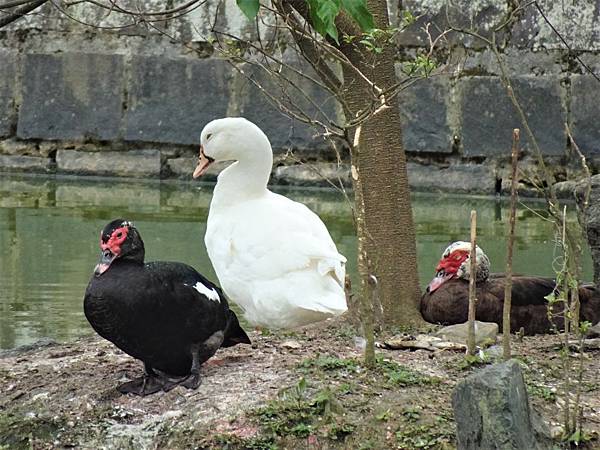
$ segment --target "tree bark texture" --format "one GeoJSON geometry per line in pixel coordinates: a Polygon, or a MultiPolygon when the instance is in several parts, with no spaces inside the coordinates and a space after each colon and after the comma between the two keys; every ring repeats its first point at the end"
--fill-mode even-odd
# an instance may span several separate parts
{"type": "MultiPolygon", "coordinates": [[[[359,260],[359,264],[367,264],[368,270],[377,277],[379,284],[379,294],[385,325],[415,324],[422,321],[419,311],[420,291],[417,267],[416,240],[410,197],[405,154],[403,148],[397,97],[386,101],[387,107],[363,121],[358,148],[353,152],[352,165],[360,179],[362,198],[357,207],[364,206],[364,229],[358,229],[359,255],[366,254],[366,261],[359,260]]],[[[397,81],[395,69],[395,48],[389,45],[379,54],[367,51],[364,47],[350,43],[341,45],[340,49],[351,62],[376,85],[384,89],[393,86],[397,81]]],[[[344,68],[344,84],[343,101],[347,120],[352,121],[360,111],[373,106],[373,88],[348,68],[344,68]]],[[[380,28],[388,27],[389,21],[386,2],[382,0],[368,1],[368,6],[380,28]]],[[[349,141],[352,145],[354,133],[350,133],[349,141]]],[[[359,268],[359,272],[364,272],[366,268],[359,268]]]]}

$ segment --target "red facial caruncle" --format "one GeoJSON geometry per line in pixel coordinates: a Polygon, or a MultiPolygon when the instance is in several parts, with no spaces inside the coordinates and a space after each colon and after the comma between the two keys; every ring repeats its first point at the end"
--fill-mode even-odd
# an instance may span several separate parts
{"type": "Polygon", "coordinates": [[[469,251],[465,250],[455,250],[449,255],[441,259],[438,263],[436,268],[436,272],[440,272],[442,270],[447,274],[456,274],[461,265],[469,256],[469,251]]]}
{"type": "Polygon", "coordinates": [[[456,274],[462,263],[468,258],[470,254],[468,250],[455,250],[447,256],[442,258],[438,263],[436,270],[436,275],[429,284],[427,288],[427,292],[432,293],[439,288],[442,284],[456,276],[456,274]]]}
{"type": "Polygon", "coordinates": [[[100,241],[100,246],[102,251],[109,250],[112,254],[116,256],[120,255],[121,251],[121,244],[126,240],[129,228],[126,226],[122,226],[122,227],[115,229],[108,240],[109,241],[103,242],[103,237],[101,232],[100,241]]]}

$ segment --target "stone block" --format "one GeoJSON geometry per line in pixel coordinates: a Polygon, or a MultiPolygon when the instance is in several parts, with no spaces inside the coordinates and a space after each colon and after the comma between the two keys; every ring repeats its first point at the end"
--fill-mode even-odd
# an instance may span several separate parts
{"type": "MultiPolygon", "coordinates": [[[[449,28],[449,23],[457,27],[472,29],[476,23],[478,33],[489,38],[492,30],[504,20],[508,11],[506,3],[490,0],[483,0],[475,2],[466,0],[458,0],[450,2],[443,0],[408,0],[402,2],[403,9],[413,14],[418,19],[398,35],[399,44],[406,46],[429,46],[429,39],[424,30],[427,24],[431,24],[429,30],[433,39],[437,38],[443,31],[449,28]]],[[[474,37],[465,34],[451,33],[446,36],[446,42],[452,43],[461,42],[467,47],[479,48],[485,46],[484,42],[474,37]]],[[[439,44],[444,46],[444,40],[439,44]]]]}
{"type": "Polygon", "coordinates": [[[186,156],[181,156],[183,157],[171,158],[166,161],[167,168],[169,169],[170,173],[174,175],[179,178],[185,179],[186,178],[191,178],[193,172],[196,166],[198,161],[198,157],[186,156]]]}
{"type": "MultiPolygon", "coordinates": [[[[175,158],[171,158],[167,160],[166,164],[171,174],[178,178],[191,180],[193,172],[197,165],[198,161],[198,156],[182,156],[175,158]]],[[[218,174],[232,162],[216,162],[211,164],[206,173],[198,180],[203,181],[216,181],[218,174]]]]}
{"type": "Polygon", "coordinates": [[[101,54],[66,53],[62,54],[29,54],[25,57],[22,92],[23,101],[19,111],[17,134],[21,138],[64,139],[88,139],[109,140],[118,138],[121,117],[123,66],[122,56],[101,54]]]}
{"type": "Polygon", "coordinates": [[[229,86],[231,67],[223,60],[197,60],[185,58],[168,59],[154,56],[133,58],[131,79],[128,86],[129,102],[125,117],[125,140],[182,144],[199,144],[200,133],[204,125],[212,120],[226,115],[229,101],[229,86]]]}
{"type": "Polygon", "coordinates": [[[63,29],[69,26],[70,19],[64,14],[53,4],[48,2],[31,12],[12,22],[1,30],[10,32],[19,31],[30,31],[37,32],[40,30],[44,30],[44,32],[51,30],[63,29]]]}
{"type": "Polygon", "coordinates": [[[115,176],[142,178],[158,178],[160,175],[161,163],[160,152],[157,150],[133,150],[121,152],[88,152],[72,150],[58,150],[56,157],[57,167],[60,172],[83,174],[115,176]]]}
{"type": "Polygon", "coordinates": [[[0,172],[1,170],[20,172],[24,171],[31,172],[48,172],[53,169],[51,159],[24,155],[0,155],[0,172]]]}
{"type": "Polygon", "coordinates": [[[492,449],[515,450],[548,450],[552,448],[549,429],[537,416],[530,406],[522,372],[517,361],[511,360],[504,363],[496,364],[480,370],[458,383],[452,395],[452,402],[457,429],[457,448],[461,450],[485,450],[492,449]]]}
{"type": "MultiPolygon", "coordinates": [[[[567,38],[570,46],[573,50],[595,51],[600,50],[600,42],[598,38],[600,31],[600,12],[596,1],[578,2],[558,2],[551,0],[539,0],[538,3],[544,14],[560,35],[567,38]]],[[[516,24],[512,28],[511,39],[510,43],[516,46],[536,49],[540,48],[553,49],[565,49],[564,43],[548,24],[544,18],[534,6],[530,5],[520,17],[516,24]]]]}
{"type": "Polygon", "coordinates": [[[574,75],[572,78],[572,91],[571,110],[572,131],[574,139],[582,152],[587,155],[600,155],[600,83],[591,75],[574,75]]]}
{"type": "Polygon", "coordinates": [[[552,185],[552,190],[555,196],[560,199],[568,199],[572,200],[575,198],[575,194],[577,183],[575,180],[568,180],[564,181],[558,182],[552,185]]]}
{"type": "MultiPolygon", "coordinates": [[[[523,149],[531,150],[523,125],[500,79],[496,77],[474,77],[460,81],[460,106],[462,113],[462,147],[464,156],[510,157],[512,138],[513,128],[521,128],[521,145],[523,149]]],[[[541,77],[525,76],[512,78],[511,82],[514,91],[527,117],[529,124],[543,153],[547,155],[562,155],[565,151],[566,135],[564,129],[566,118],[566,110],[561,94],[560,80],[556,77],[541,77]]]]}
{"type": "MultiPolygon", "coordinates": [[[[80,25],[74,21],[79,21],[95,27],[119,28],[118,33],[132,35],[142,35],[159,34],[160,32],[152,27],[137,24],[138,20],[130,14],[119,12],[116,7],[109,10],[105,8],[101,8],[94,4],[83,2],[69,6],[68,11],[71,16],[76,20],[71,20],[71,27],[80,25]]],[[[153,12],[168,9],[167,4],[160,0],[119,0],[118,7],[128,11],[153,12]]],[[[159,22],[154,24],[158,29],[165,25],[159,22]]]]}
{"type": "MultiPolygon", "coordinates": [[[[496,338],[499,330],[498,324],[490,322],[483,322],[475,320],[474,322],[475,334],[475,344],[478,346],[486,346],[496,342],[496,338]]],[[[468,333],[468,323],[467,322],[460,324],[456,324],[444,327],[435,332],[435,336],[442,338],[448,341],[466,345],[468,333]]]]}
{"type": "MultiPolygon", "coordinates": [[[[281,111],[254,83],[238,73],[237,88],[241,89],[237,93],[239,100],[237,113],[252,121],[264,131],[269,139],[275,153],[284,152],[289,149],[312,150],[329,148],[330,144],[322,137],[323,129],[317,126],[311,126],[288,116],[281,111]]],[[[308,80],[290,71],[282,73],[292,84],[286,82],[280,83],[267,73],[257,68],[248,67],[245,73],[286,108],[307,115],[310,119],[328,123],[332,121],[337,121],[337,102],[331,95],[321,88],[308,80]],[[314,103],[307,100],[309,97],[314,103]]],[[[298,70],[308,72],[309,68],[299,65],[298,70]]]]}
{"type": "Polygon", "coordinates": [[[213,28],[225,36],[229,35],[238,37],[244,40],[255,41],[260,33],[264,38],[266,33],[271,33],[275,20],[275,15],[264,8],[259,9],[258,21],[249,19],[245,16],[237,5],[235,0],[208,0],[199,8],[194,9],[180,18],[174,25],[176,36],[195,42],[204,42],[214,37],[213,28]]]}
{"type": "Polygon", "coordinates": [[[14,139],[6,139],[0,141],[0,154],[11,155],[24,155],[33,153],[32,149],[36,146],[26,141],[21,141],[14,139]]]}
{"type": "Polygon", "coordinates": [[[16,91],[17,53],[13,51],[5,49],[0,49],[0,137],[11,135],[13,131],[16,120],[16,113],[14,96],[16,91]]]}
{"type": "Polygon", "coordinates": [[[329,186],[333,185],[339,186],[340,179],[344,186],[350,186],[352,183],[350,176],[350,168],[349,164],[323,163],[316,163],[314,164],[298,164],[286,166],[280,166],[275,168],[271,181],[276,184],[281,185],[310,186],[329,186]]]}
{"type": "Polygon", "coordinates": [[[447,102],[450,88],[448,78],[432,78],[420,80],[401,93],[399,100],[402,122],[403,141],[405,150],[411,152],[425,152],[448,153],[452,151],[453,134],[449,126],[447,102]]]}
{"type": "Polygon", "coordinates": [[[410,187],[416,191],[429,192],[446,192],[480,194],[486,194],[490,195],[495,193],[496,185],[496,177],[493,169],[487,166],[470,164],[460,165],[455,165],[440,168],[434,165],[427,166],[415,163],[409,162],[407,168],[410,187]]]}
{"type": "MultiPolygon", "coordinates": [[[[530,49],[522,49],[510,47],[505,49],[503,56],[507,72],[511,76],[536,75],[536,76],[547,75],[561,75],[563,70],[564,59],[564,53],[557,50],[553,50],[539,49],[537,52],[530,49]]],[[[498,65],[496,57],[491,49],[477,51],[473,50],[468,52],[464,61],[463,72],[466,74],[477,76],[501,75],[501,71],[498,65]]]]}

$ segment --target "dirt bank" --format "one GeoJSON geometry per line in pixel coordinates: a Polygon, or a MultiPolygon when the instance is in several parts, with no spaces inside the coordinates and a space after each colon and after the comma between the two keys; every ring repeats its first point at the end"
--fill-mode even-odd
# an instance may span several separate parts
{"type": "MultiPolygon", "coordinates": [[[[142,365],[96,336],[65,344],[48,344],[33,348],[0,354],[0,448],[158,448],[250,448],[257,449],[292,448],[322,449],[455,448],[454,427],[450,399],[454,384],[477,368],[464,363],[463,355],[455,352],[403,351],[379,350],[377,369],[368,372],[360,365],[360,353],[355,347],[355,332],[350,325],[338,321],[304,329],[293,333],[263,334],[251,333],[254,345],[221,350],[202,370],[203,382],[196,392],[180,388],[143,398],[118,395],[115,388],[119,383],[141,375],[142,365]]],[[[557,394],[560,360],[556,347],[557,336],[540,336],[515,342],[515,352],[523,364],[532,402],[555,431],[560,421],[561,395],[557,394]]],[[[587,432],[594,440],[600,430],[600,387],[597,381],[600,364],[597,350],[591,350],[586,361],[588,369],[584,378],[584,413],[587,432]]],[[[587,448],[598,448],[598,441],[591,440],[587,448]]]]}

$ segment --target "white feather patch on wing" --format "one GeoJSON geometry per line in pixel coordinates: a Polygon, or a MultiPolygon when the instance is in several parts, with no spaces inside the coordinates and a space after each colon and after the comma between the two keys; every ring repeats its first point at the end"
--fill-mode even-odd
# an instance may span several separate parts
{"type": "Polygon", "coordinates": [[[220,303],[220,298],[217,292],[214,288],[209,288],[201,283],[202,282],[198,282],[192,287],[195,289],[201,294],[205,295],[209,300],[215,301],[220,303]]]}

